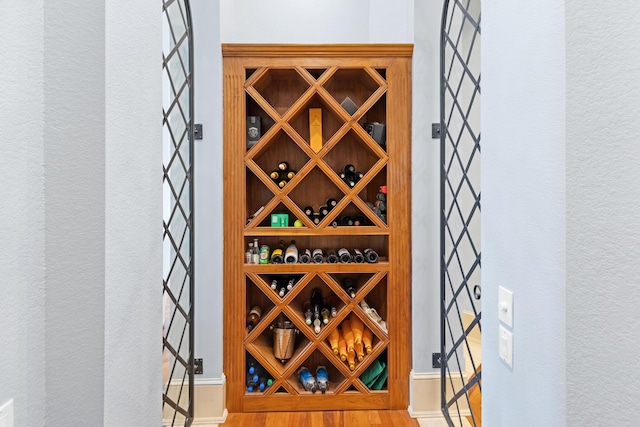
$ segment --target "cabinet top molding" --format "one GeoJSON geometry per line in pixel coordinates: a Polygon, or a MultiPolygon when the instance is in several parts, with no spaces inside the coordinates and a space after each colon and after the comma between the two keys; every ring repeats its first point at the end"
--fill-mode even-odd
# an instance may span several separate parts
{"type": "Polygon", "coordinates": [[[226,57],[240,56],[243,57],[271,57],[320,56],[335,57],[339,56],[350,57],[374,57],[378,56],[391,57],[411,57],[413,52],[413,44],[237,44],[225,43],[221,45],[222,47],[222,55],[226,57]]]}

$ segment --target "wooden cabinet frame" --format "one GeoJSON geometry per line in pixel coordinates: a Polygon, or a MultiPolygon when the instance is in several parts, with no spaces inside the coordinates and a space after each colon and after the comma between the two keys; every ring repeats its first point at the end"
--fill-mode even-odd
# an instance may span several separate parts
{"type": "Polygon", "coordinates": [[[223,44],[224,102],[224,369],[227,383],[226,396],[227,409],[231,412],[315,410],[406,409],[409,403],[409,376],[411,365],[411,67],[412,45],[253,45],[223,44]],[[388,367],[388,379],[384,390],[369,390],[358,378],[373,359],[366,360],[353,372],[343,365],[326,344],[327,329],[316,335],[308,331],[300,331],[299,343],[293,358],[281,366],[275,366],[269,351],[269,325],[280,313],[304,327],[300,304],[315,283],[341,297],[340,321],[355,312],[375,333],[376,343],[372,357],[383,357],[388,367]],[[371,245],[379,250],[382,259],[377,264],[244,264],[247,242],[254,238],[272,245],[280,239],[295,240],[303,246],[371,245]],[[296,370],[308,360],[327,364],[336,380],[326,394],[305,392],[296,383],[296,370]],[[316,191],[337,193],[340,198],[336,211],[316,226],[304,214],[300,205],[312,200],[316,191]],[[275,379],[274,389],[261,393],[246,392],[246,358],[248,350],[275,379]],[[301,290],[279,299],[273,296],[267,282],[270,274],[288,274],[298,277],[301,290]],[[317,153],[309,147],[308,107],[322,107],[323,119],[323,149],[317,153]],[[285,155],[299,168],[295,177],[281,189],[269,177],[269,166],[285,155]],[[365,168],[363,180],[351,188],[337,176],[336,169],[353,157],[365,168]],[[386,221],[366,210],[370,208],[366,203],[380,183],[387,185],[386,221]],[[246,116],[257,112],[265,123],[260,140],[248,151],[246,144],[246,116]],[[388,329],[387,335],[365,314],[358,302],[370,297],[384,314],[388,329]],[[329,224],[341,212],[365,213],[368,225],[360,227],[333,227],[329,224]],[[386,146],[378,145],[363,128],[363,121],[379,117],[386,126],[386,146]],[[269,212],[287,210],[291,223],[296,217],[304,221],[304,227],[272,228],[268,226],[269,212]],[[248,308],[257,299],[267,308],[256,329],[248,333],[244,323],[248,308]],[[361,278],[356,300],[342,292],[338,281],[348,273],[361,278]],[[339,105],[348,90],[352,90],[358,109],[352,116],[339,105]],[[247,218],[257,210],[262,204],[265,209],[247,225],[247,218]]]}

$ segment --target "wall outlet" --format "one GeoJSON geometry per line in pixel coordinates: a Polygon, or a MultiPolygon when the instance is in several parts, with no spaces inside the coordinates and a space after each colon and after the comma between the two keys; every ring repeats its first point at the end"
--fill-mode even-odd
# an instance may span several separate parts
{"type": "Polygon", "coordinates": [[[14,427],[14,417],[13,402],[13,398],[0,407],[0,427],[14,427]]]}

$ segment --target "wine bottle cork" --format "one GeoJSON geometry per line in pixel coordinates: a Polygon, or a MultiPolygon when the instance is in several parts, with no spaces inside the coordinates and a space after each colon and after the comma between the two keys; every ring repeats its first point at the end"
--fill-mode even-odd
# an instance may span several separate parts
{"type": "Polygon", "coordinates": [[[347,359],[350,371],[351,370],[355,370],[355,351],[348,351],[347,354],[347,359]]]}

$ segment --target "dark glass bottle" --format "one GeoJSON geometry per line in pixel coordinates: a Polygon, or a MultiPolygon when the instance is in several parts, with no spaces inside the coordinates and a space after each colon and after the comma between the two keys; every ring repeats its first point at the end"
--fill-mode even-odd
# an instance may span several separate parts
{"type": "Polygon", "coordinates": [[[324,261],[323,251],[321,248],[317,248],[313,250],[312,255],[313,262],[317,264],[322,264],[324,261]]]}
{"type": "Polygon", "coordinates": [[[251,331],[257,324],[260,320],[262,312],[262,308],[260,306],[256,305],[252,306],[247,316],[246,321],[246,326],[248,331],[251,331]]]}
{"type": "Polygon", "coordinates": [[[367,262],[370,263],[377,263],[379,258],[377,252],[370,248],[365,248],[367,249],[364,249],[363,253],[367,262]]]}
{"type": "Polygon", "coordinates": [[[331,210],[332,209],[337,205],[337,200],[333,198],[328,198],[326,202],[327,207],[331,210]]]}
{"type": "Polygon", "coordinates": [[[310,218],[312,218],[314,211],[313,207],[311,206],[306,206],[303,210],[306,216],[310,218]]]}
{"type": "Polygon", "coordinates": [[[299,255],[299,262],[302,264],[309,264],[311,261],[311,253],[309,249],[305,249],[305,251],[299,255]]]}
{"type": "Polygon", "coordinates": [[[342,222],[341,220],[343,226],[353,226],[354,224],[353,218],[350,216],[346,215],[342,218],[342,222]]]}
{"type": "Polygon", "coordinates": [[[280,246],[272,251],[270,262],[273,264],[282,264],[284,261],[284,243],[285,242],[281,241],[280,246]]]}
{"type": "Polygon", "coordinates": [[[363,263],[365,262],[365,258],[362,252],[358,249],[353,249],[353,259],[355,263],[363,263]]]}
{"type": "Polygon", "coordinates": [[[326,259],[327,263],[332,263],[330,264],[337,263],[338,263],[339,259],[337,254],[335,250],[333,249],[328,249],[326,252],[326,259]]]}
{"type": "Polygon", "coordinates": [[[340,301],[340,300],[332,291],[327,297],[326,301],[332,317],[336,317],[340,301]]]}
{"type": "Polygon", "coordinates": [[[352,261],[352,257],[349,251],[345,248],[340,248],[337,253],[338,256],[341,263],[349,263],[352,261]]]}
{"type": "Polygon", "coordinates": [[[322,217],[326,216],[329,213],[329,209],[327,205],[321,205],[319,208],[319,212],[322,217]]]}
{"type": "Polygon", "coordinates": [[[365,225],[365,218],[361,215],[356,215],[353,220],[354,222],[353,226],[361,226],[365,225]]]}
{"type": "Polygon", "coordinates": [[[320,288],[313,288],[311,295],[311,305],[313,309],[313,320],[314,330],[316,334],[320,333],[320,327],[322,323],[321,316],[321,311],[324,306],[323,302],[322,293],[320,288]]]}
{"type": "Polygon", "coordinates": [[[350,298],[355,298],[356,294],[356,287],[355,283],[352,278],[346,277],[342,279],[342,285],[344,290],[352,297],[350,298]]]}

